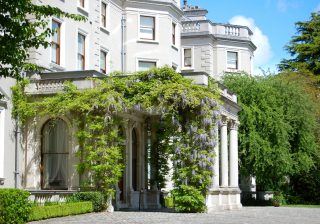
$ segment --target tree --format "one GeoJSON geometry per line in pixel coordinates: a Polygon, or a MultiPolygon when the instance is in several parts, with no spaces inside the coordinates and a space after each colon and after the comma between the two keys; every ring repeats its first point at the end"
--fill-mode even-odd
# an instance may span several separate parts
{"type": "Polygon", "coordinates": [[[54,15],[58,17],[65,17],[77,20],[84,20],[82,16],[66,13],[55,7],[52,7],[48,5],[34,5],[31,0],[16,0],[14,1],[0,0],[0,49],[0,77],[11,77],[17,79],[21,79],[21,72],[26,70],[28,71],[37,69],[36,65],[27,62],[28,56],[28,49],[33,48],[38,48],[41,46],[47,47],[50,45],[49,38],[54,32],[48,26],[48,19],[45,17],[50,17],[54,15]]]}
{"type": "Polygon", "coordinates": [[[316,13],[312,13],[310,21],[300,22],[295,23],[297,31],[298,36],[293,36],[289,44],[284,48],[295,58],[289,59],[283,59],[279,65],[279,68],[281,71],[286,70],[290,70],[294,71],[302,69],[306,69],[312,72],[316,75],[320,75],[320,13],[318,12],[316,13]]]}
{"type": "Polygon", "coordinates": [[[317,153],[315,134],[316,123],[314,111],[314,104],[306,94],[297,86],[287,81],[283,81],[279,76],[271,77],[253,77],[237,74],[224,77],[224,84],[231,90],[237,93],[239,97],[239,103],[242,109],[239,115],[240,120],[239,135],[240,143],[239,154],[241,162],[240,165],[240,171],[244,176],[252,175],[257,177],[257,184],[265,190],[280,190],[283,185],[287,183],[287,178],[310,170],[314,165],[314,158],[317,153]]]}

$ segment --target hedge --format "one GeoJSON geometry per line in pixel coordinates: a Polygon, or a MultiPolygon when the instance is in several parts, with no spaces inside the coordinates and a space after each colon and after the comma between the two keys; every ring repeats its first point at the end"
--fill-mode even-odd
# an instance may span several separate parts
{"type": "Polygon", "coordinates": [[[85,213],[89,213],[93,211],[93,206],[92,202],[75,202],[73,203],[67,203],[55,205],[43,206],[36,206],[32,207],[32,210],[29,219],[29,221],[34,221],[51,218],[58,217],[73,215],[81,214],[85,213]]]}
{"type": "Polygon", "coordinates": [[[87,201],[91,201],[93,205],[93,211],[95,212],[99,212],[105,210],[107,207],[107,205],[104,197],[102,193],[100,192],[78,192],[67,198],[67,202],[74,202],[87,201]]]}
{"type": "Polygon", "coordinates": [[[31,205],[29,201],[28,200],[30,193],[24,190],[18,189],[0,189],[0,224],[18,224],[25,223],[28,219],[31,209],[31,205]]]}

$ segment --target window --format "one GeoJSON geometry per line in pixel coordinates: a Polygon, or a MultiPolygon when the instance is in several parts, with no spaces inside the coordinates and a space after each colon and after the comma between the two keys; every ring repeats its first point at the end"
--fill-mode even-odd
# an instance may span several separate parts
{"type": "Polygon", "coordinates": [[[82,34],[78,33],[78,69],[83,70],[85,69],[85,39],[86,37],[82,34]]]}
{"type": "Polygon", "coordinates": [[[52,49],[51,61],[56,64],[60,65],[60,49],[61,35],[60,31],[61,25],[60,23],[54,20],[52,20],[52,29],[54,32],[53,36],[52,37],[51,47],[52,49]]]}
{"type": "Polygon", "coordinates": [[[101,26],[105,28],[106,28],[106,20],[107,8],[107,4],[103,2],[101,2],[101,26]]]}
{"type": "Polygon", "coordinates": [[[172,44],[175,45],[176,43],[176,24],[174,23],[172,23],[172,44]]]}
{"type": "Polygon", "coordinates": [[[230,69],[238,69],[238,53],[236,52],[229,52],[228,50],[227,55],[227,68],[230,69]]]}
{"type": "Polygon", "coordinates": [[[85,0],[78,0],[78,5],[83,8],[85,7],[85,0]]]}
{"type": "Polygon", "coordinates": [[[184,49],[183,54],[184,52],[184,67],[190,67],[191,69],[192,65],[192,49],[190,48],[186,48],[188,49],[184,49]]]}
{"type": "Polygon", "coordinates": [[[107,52],[106,52],[102,50],[100,52],[100,72],[105,73],[106,73],[106,66],[107,52]]]}
{"type": "Polygon", "coordinates": [[[66,122],[61,119],[56,119],[54,120],[50,120],[43,126],[42,131],[42,142],[41,165],[42,189],[55,189],[60,190],[67,189],[68,169],[68,158],[69,154],[67,137],[68,135],[67,131],[68,129],[66,122]]]}
{"type": "Polygon", "coordinates": [[[150,61],[139,61],[139,66],[138,64],[139,68],[139,71],[146,71],[152,68],[156,67],[156,62],[150,61]]]}
{"type": "Polygon", "coordinates": [[[155,17],[145,16],[140,16],[140,38],[142,39],[151,40],[155,40],[155,17]]]}
{"type": "MultiPolygon", "coordinates": [[[[0,106],[0,184],[1,186],[1,182],[4,177],[4,154],[5,146],[4,142],[5,128],[5,109],[0,106]]],[[[0,98],[0,102],[1,104],[1,100],[0,98]]]]}

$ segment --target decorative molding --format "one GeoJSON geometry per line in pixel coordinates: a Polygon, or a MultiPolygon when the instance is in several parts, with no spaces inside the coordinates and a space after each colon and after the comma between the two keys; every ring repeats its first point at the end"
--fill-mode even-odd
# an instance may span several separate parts
{"type": "Polygon", "coordinates": [[[238,128],[240,124],[239,121],[235,120],[230,120],[229,123],[230,130],[234,130],[238,131],[238,128]]]}

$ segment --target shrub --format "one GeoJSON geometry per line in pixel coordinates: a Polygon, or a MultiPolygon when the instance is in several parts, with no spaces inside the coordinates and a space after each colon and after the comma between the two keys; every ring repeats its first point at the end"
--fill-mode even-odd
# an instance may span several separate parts
{"type": "Polygon", "coordinates": [[[278,207],[284,204],[285,204],[285,200],[284,197],[281,192],[275,192],[273,198],[271,199],[272,203],[273,206],[278,207]]]}
{"type": "Polygon", "coordinates": [[[55,205],[41,206],[36,206],[32,207],[32,210],[29,219],[29,221],[34,221],[51,218],[64,216],[81,214],[86,213],[92,212],[93,210],[93,206],[92,202],[76,202],[72,203],[67,203],[55,205]]]}
{"type": "Polygon", "coordinates": [[[101,192],[78,192],[67,198],[67,202],[74,202],[87,201],[91,201],[93,205],[93,211],[95,212],[99,212],[105,210],[107,207],[104,196],[103,195],[101,192]]]}
{"type": "Polygon", "coordinates": [[[174,190],[173,191],[175,209],[179,212],[202,212],[206,211],[205,199],[201,192],[194,187],[193,186],[181,185],[180,187],[174,190]]]}
{"type": "Polygon", "coordinates": [[[16,224],[25,223],[28,219],[31,209],[31,205],[28,200],[30,193],[26,191],[18,189],[0,189],[0,224],[11,224],[9,223],[16,224]]]}
{"type": "Polygon", "coordinates": [[[173,208],[174,206],[174,202],[173,197],[165,197],[164,199],[165,203],[165,207],[168,208],[173,208]]]}

